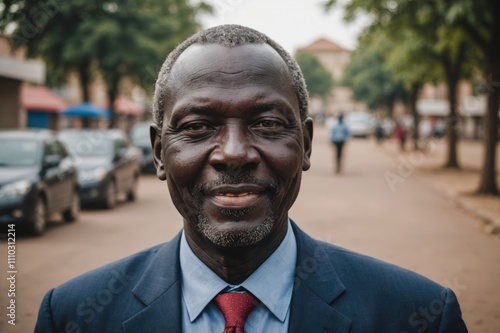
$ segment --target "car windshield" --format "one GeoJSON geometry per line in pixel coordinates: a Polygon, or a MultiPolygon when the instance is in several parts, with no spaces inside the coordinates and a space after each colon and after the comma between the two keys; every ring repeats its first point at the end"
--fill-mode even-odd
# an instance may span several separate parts
{"type": "Polygon", "coordinates": [[[131,133],[131,139],[135,142],[145,141],[149,141],[150,139],[149,134],[150,136],[149,130],[150,124],[148,123],[139,123],[141,124],[136,124],[132,129],[130,135],[131,133]]]}
{"type": "Polygon", "coordinates": [[[27,139],[9,138],[0,138],[0,167],[12,167],[35,166],[38,159],[38,142],[34,140],[27,139]]]}
{"type": "Polygon", "coordinates": [[[111,140],[107,138],[101,133],[82,133],[75,135],[61,135],[60,138],[67,146],[71,152],[73,156],[78,157],[97,157],[112,156],[112,151],[111,140]]]}

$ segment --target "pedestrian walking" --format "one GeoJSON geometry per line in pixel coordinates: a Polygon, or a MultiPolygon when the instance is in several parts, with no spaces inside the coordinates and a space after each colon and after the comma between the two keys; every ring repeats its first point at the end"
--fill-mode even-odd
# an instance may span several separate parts
{"type": "Polygon", "coordinates": [[[405,127],[402,123],[403,122],[398,121],[396,127],[394,131],[394,135],[399,142],[400,146],[400,150],[403,151],[405,150],[406,139],[407,135],[407,131],[405,127]]]}
{"type": "Polygon", "coordinates": [[[383,142],[384,136],[385,136],[383,127],[381,121],[378,121],[375,128],[375,136],[378,144],[380,144],[383,142]]]}
{"type": "Polygon", "coordinates": [[[336,173],[340,173],[341,169],[342,161],[342,153],[344,145],[347,140],[350,136],[350,132],[348,126],[344,122],[344,115],[340,114],[338,118],[338,122],[332,127],[330,139],[332,143],[335,147],[336,152],[335,157],[336,155],[336,170],[335,168],[336,173]]]}

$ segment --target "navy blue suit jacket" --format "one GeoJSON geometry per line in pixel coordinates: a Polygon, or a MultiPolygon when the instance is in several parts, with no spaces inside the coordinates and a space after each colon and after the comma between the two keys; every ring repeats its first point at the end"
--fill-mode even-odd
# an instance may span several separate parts
{"type": "MultiPolygon", "coordinates": [[[[456,297],[453,292],[417,274],[387,263],[312,239],[293,224],[298,248],[297,265],[290,314],[289,332],[380,333],[458,333],[467,332],[456,297]]],[[[42,302],[35,330],[36,333],[118,333],[160,333],[181,332],[181,283],[179,259],[180,233],[172,241],[152,248],[85,274],[49,291],[42,302]]]]}

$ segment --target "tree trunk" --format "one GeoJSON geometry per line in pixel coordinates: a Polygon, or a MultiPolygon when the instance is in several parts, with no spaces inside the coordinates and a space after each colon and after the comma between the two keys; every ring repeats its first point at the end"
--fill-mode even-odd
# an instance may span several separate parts
{"type": "Polygon", "coordinates": [[[389,104],[387,109],[388,113],[388,118],[393,119],[394,119],[394,101],[391,101],[393,102],[389,104]]]}
{"type": "Polygon", "coordinates": [[[387,102],[387,117],[391,119],[394,119],[394,104],[397,97],[394,95],[389,98],[387,102]]]}
{"type": "Polygon", "coordinates": [[[421,85],[420,83],[414,83],[411,88],[409,99],[409,104],[410,112],[413,118],[413,135],[414,150],[418,150],[419,148],[419,127],[420,117],[418,113],[417,106],[416,106],[418,95],[420,91],[421,85]]]}
{"type": "Polygon", "coordinates": [[[484,119],[485,128],[484,143],[484,147],[485,151],[484,156],[484,161],[481,175],[480,186],[478,190],[478,194],[484,194],[499,195],[498,185],[496,179],[496,149],[498,141],[499,117],[498,113],[500,106],[500,64],[498,64],[495,56],[490,56],[486,62],[485,78],[488,83],[488,99],[487,108],[484,119]]]}
{"type": "MultiPolygon", "coordinates": [[[[88,63],[81,63],[78,69],[78,73],[79,81],[82,92],[82,101],[85,102],[90,102],[90,95],[89,88],[91,75],[90,77],[90,71],[89,67],[90,67],[88,63]]],[[[83,128],[89,128],[90,126],[90,119],[87,117],[82,117],[82,124],[83,128]]]]}
{"type": "MultiPolygon", "coordinates": [[[[477,45],[481,50],[484,57],[485,68],[484,69],[484,78],[487,83],[487,108],[484,118],[485,129],[484,138],[484,160],[481,175],[480,185],[478,190],[478,194],[484,194],[499,195],[499,191],[496,179],[496,147],[498,143],[498,137],[500,97],[500,64],[498,60],[500,57],[500,1],[487,1],[489,14],[491,14],[491,21],[485,20],[481,22],[483,24],[473,24],[464,18],[460,23],[466,32],[468,32],[477,45]],[[490,35],[486,38],[484,32],[490,35]]],[[[475,15],[482,15],[476,12],[475,15]]]]}
{"type": "MultiPolygon", "coordinates": [[[[447,78],[448,92],[448,99],[450,111],[446,120],[447,127],[446,129],[448,141],[448,152],[447,161],[444,168],[451,168],[458,169],[459,167],[457,153],[458,134],[457,136],[459,120],[459,116],[457,112],[457,86],[459,77],[457,68],[452,68],[450,61],[445,64],[445,70],[447,78]]],[[[461,67],[461,64],[457,65],[461,67]]]]}
{"type": "Polygon", "coordinates": [[[109,124],[109,128],[114,128],[116,125],[117,121],[117,117],[115,107],[115,102],[117,97],[118,91],[118,87],[120,79],[120,75],[113,75],[107,84],[108,86],[107,93],[109,104],[109,111],[110,109],[111,118],[109,124]]]}
{"type": "MultiPolygon", "coordinates": [[[[456,90],[452,94],[451,90],[450,90],[449,94],[450,112],[447,118],[447,128],[448,148],[448,152],[447,161],[445,165],[446,168],[452,168],[457,169],[459,168],[457,151],[458,137],[457,133],[459,121],[459,117],[457,113],[456,96],[456,90]]],[[[449,88],[451,89],[456,89],[457,81],[455,82],[453,88],[450,85],[449,88]]]]}
{"type": "Polygon", "coordinates": [[[90,65],[86,62],[82,63],[81,63],[78,69],[79,82],[82,90],[82,98],[83,102],[89,102],[90,100],[89,86],[91,78],[90,71],[90,65]]]}

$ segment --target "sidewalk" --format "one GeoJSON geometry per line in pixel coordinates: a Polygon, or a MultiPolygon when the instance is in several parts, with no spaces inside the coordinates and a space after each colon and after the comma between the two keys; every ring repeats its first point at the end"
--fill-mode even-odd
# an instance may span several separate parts
{"type": "MultiPolygon", "coordinates": [[[[447,139],[433,139],[428,142],[429,149],[424,153],[410,150],[413,144],[410,140],[407,144],[407,151],[401,153],[396,140],[388,139],[380,146],[383,150],[400,161],[403,168],[415,167],[434,188],[441,194],[454,202],[460,207],[480,219],[484,224],[484,230],[488,233],[500,235],[500,197],[473,195],[480,183],[480,171],[483,158],[483,146],[481,142],[469,141],[459,142],[458,155],[460,170],[450,170],[442,168],[446,161],[447,149],[447,139]]],[[[497,147],[497,184],[500,186],[500,150],[500,143],[497,147]]]]}

